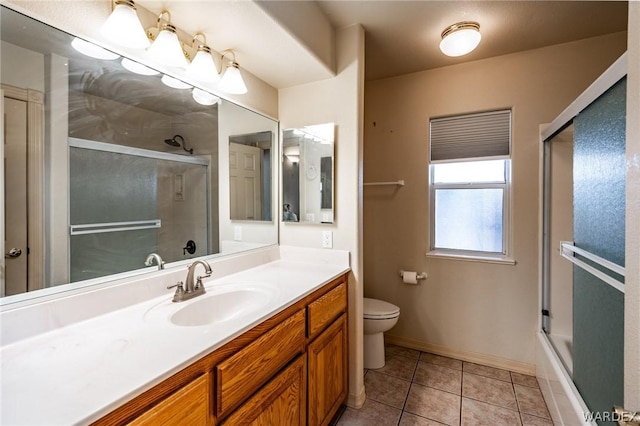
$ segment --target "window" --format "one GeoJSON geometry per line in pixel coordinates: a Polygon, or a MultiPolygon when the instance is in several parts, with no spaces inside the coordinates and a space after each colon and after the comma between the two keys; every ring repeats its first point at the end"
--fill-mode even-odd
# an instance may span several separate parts
{"type": "Polygon", "coordinates": [[[432,119],[430,124],[431,153],[430,157],[431,255],[449,255],[485,259],[506,259],[509,254],[510,178],[511,110],[432,119]]]}

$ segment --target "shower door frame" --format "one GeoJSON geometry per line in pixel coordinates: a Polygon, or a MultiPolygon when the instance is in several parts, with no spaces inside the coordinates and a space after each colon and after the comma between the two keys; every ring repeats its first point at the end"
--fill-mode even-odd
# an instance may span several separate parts
{"type": "MultiPolygon", "coordinates": [[[[550,266],[551,252],[554,248],[550,246],[551,190],[550,168],[551,140],[571,124],[576,116],[594,101],[627,75],[627,54],[626,52],[617,60],[553,121],[547,127],[541,126],[540,143],[540,176],[541,182],[540,209],[540,227],[542,231],[540,241],[540,265],[539,269],[541,286],[539,320],[541,327],[541,334],[546,342],[553,350],[555,357],[561,362],[565,379],[570,383],[566,384],[573,392],[576,399],[572,404],[576,414],[583,418],[585,410],[589,409],[578,392],[560,356],[547,334],[551,327],[550,320],[550,292],[551,288],[550,275],[550,266]]],[[[626,394],[631,387],[626,383],[627,377],[633,377],[626,370],[631,367],[630,363],[625,362],[625,372],[624,376],[625,384],[625,404],[637,396],[626,394]]],[[[637,349],[629,339],[624,339],[624,346],[625,355],[637,349]]],[[[638,331],[638,324],[629,324],[626,317],[624,327],[634,328],[638,331]]],[[[630,409],[640,409],[640,407],[626,407],[630,409]]],[[[629,229],[627,224],[624,229],[629,229]]],[[[623,288],[622,292],[626,295],[623,288]]]]}
{"type": "MultiPolygon", "coordinates": [[[[211,200],[211,161],[210,156],[189,156],[169,153],[134,147],[96,141],[92,140],[68,137],[68,148],[75,148],[135,156],[145,158],[197,165],[201,165],[206,167],[206,189],[207,195],[206,199],[207,213],[206,218],[207,234],[206,238],[207,244],[207,253],[211,251],[212,243],[211,214],[212,205],[211,200]]],[[[159,224],[144,224],[144,228],[156,228],[161,226],[159,224]]],[[[70,271],[71,265],[70,255],[67,261],[67,270],[70,271]]],[[[68,218],[69,228],[70,232],[73,228],[68,218]]],[[[73,233],[68,232],[68,239],[73,233]]]]}

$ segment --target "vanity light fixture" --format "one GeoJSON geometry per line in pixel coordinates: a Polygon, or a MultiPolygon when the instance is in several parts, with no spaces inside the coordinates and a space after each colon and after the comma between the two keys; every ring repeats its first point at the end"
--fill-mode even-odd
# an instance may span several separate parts
{"type": "Polygon", "coordinates": [[[76,37],[71,41],[71,46],[77,51],[87,56],[92,57],[98,59],[108,60],[112,60],[116,59],[120,57],[119,55],[112,52],[92,43],[76,37]]]}
{"type": "Polygon", "coordinates": [[[148,28],[147,34],[153,41],[151,45],[147,50],[150,57],[154,60],[162,64],[173,67],[186,68],[189,64],[184,54],[181,44],[177,35],[177,30],[175,26],[171,24],[171,17],[170,12],[166,10],[162,10],[158,16],[157,21],[157,28],[148,28]],[[166,14],[166,19],[162,19],[166,14]]]}
{"type": "Polygon", "coordinates": [[[121,65],[127,70],[136,74],[150,76],[159,74],[159,72],[153,69],[127,58],[122,58],[121,65]]]}
{"type": "Polygon", "coordinates": [[[192,96],[195,101],[200,104],[207,106],[216,104],[220,98],[214,95],[207,91],[194,87],[192,91],[192,96]]]}
{"type": "Polygon", "coordinates": [[[102,26],[101,31],[108,39],[121,46],[138,49],[144,49],[148,47],[150,43],[137,15],[135,4],[133,0],[115,0],[112,4],[112,12],[102,26]]]}
{"type": "Polygon", "coordinates": [[[470,21],[462,21],[454,24],[446,28],[441,35],[442,39],[439,46],[441,50],[445,55],[455,57],[465,55],[471,52],[477,47],[481,40],[480,27],[479,23],[470,21]]]}
{"type": "Polygon", "coordinates": [[[223,52],[221,59],[221,68],[222,68],[226,54],[230,54],[234,57],[229,62],[218,84],[218,89],[226,93],[233,94],[243,94],[247,93],[247,89],[240,72],[238,63],[236,62],[235,51],[228,49],[223,52]]]}
{"type": "Polygon", "coordinates": [[[165,74],[165,75],[162,76],[161,81],[164,84],[169,87],[177,89],[190,89],[192,86],[180,80],[165,74]]]}
{"type": "Polygon", "coordinates": [[[219,80],[219,75],[212,55],[212,51],[210,47],[206,45],[206,36],[202,33],[197,33],[193,36],[191,48],[195,53],[186,71],[187,75],[199,81],[206,82],[215,82],[219,80]],[[197,39],[201,37],[202,40],[197,39]]]}

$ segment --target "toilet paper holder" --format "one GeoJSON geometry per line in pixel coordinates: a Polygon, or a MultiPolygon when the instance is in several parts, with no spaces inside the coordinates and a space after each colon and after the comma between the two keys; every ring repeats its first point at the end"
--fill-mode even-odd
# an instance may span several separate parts
{"type": "MultiPolygon", "coordinates": [[[[422,272],[418,274],[417,273],[416,278],[418,280],[425,280],[427,277],[428,276],[426,272],[422,272]]],[[[401,270],[399,271],[399,275],[402,279],[403,278],[405,270],[401,270]]],[[[408,270],[407,272],[409,272],[408,270]]]]}

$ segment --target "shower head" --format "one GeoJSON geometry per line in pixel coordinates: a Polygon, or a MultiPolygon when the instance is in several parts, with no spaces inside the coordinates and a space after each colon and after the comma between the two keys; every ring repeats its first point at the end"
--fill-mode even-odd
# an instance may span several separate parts
{"type": "Polygon", "coordinates": [[[165,139],[164,142],[168,145],[175,147],[182,147],[184,151],[189,152],[187,153],[193,154],[193,149],[187,149],[185,143],[185,141],[183,137],[179,135],[175,135],[173,138],[169,139],[165,139]]]}
{"type": "Polygon", "coordinates": [[[169,139],[165,139],[164,142],[168,145],[175,147],[181,147],[181,144],[174,139],[178,136],[180,135],[177,135],[173,137],[175,138],[169,139]]]}

